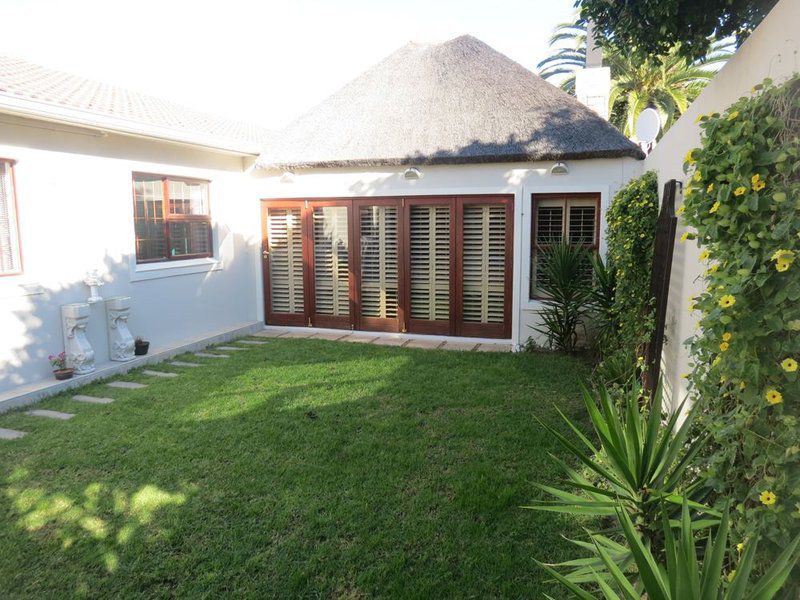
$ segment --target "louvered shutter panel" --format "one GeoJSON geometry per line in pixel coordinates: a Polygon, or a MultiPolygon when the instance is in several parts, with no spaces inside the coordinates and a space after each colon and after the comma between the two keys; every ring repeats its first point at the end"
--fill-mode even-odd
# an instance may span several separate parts
{"type": "Polygon", "coordinates": [[[485,323],[504,323],[505,289],[505,244],[506,216],[505,205],[488,205],[466,204],[463,209],[463,318],[464,322],[485,323]]]}
{"type": "Polygon", "coordinates": [[[323,315],[344,316],[349,315],[349,260],[348,237],[348,208],[343,205],[333,207],[316,207],[313,211],[314,257],[314,272],[316,312],[323,315]]]}
{"type": "Polygon", "coordinates": [[[19,246],[17,228],[11,171],[11,166],[8,162],[0,161],[0,273],[13,273],[20,270],[19,246]]]}
{"type": "Polygon", "coordinates": [[[303,288],[303,271],[301,208],[268,208],[268,231],[271,303],[272,311],[276,313],[302,313],[304,309],[303,288]]]}
{"type": "Polygon", "coordinates": [[[450,207],[446,205],[422,206],[415,205],[410,208],[410,318],[437,321],[446,321],[450,317],[450,207]]]}
{"type": "Polygon", "coordinates": [[[561,243],[564,236],[564,200],[542,200],[537,204],[535,229],[536,235],[534,253],[532,262],[531,291],[531,296],[540,296],[544,294],[542,285],[545,281],[544,276],[544,268],[547,257],[546,249],[548,245],[561,243]]]}
{"type": "MultiPolygon", "coordinates": [[[[597,209],[595,203],[589,204],[578,203],[573,201],[569,203],[567,230],[569,244],[582,245],[588,248],[593,248],[596,242],[595,238],[596,226],[596,213],[597,209]]],[[[582,274],[584,279],[587,283],[591,283],[593,275],[593,270],[589,254],[588,253],[582,267],[582,274]]]]}
{"type": "Polygon", "coordinates": [[[370,206],[361,208],[360,213],[361,289],[361,313],[363,317],[396,318],[398,301],[398,208],[393,206],[370,206]]]}

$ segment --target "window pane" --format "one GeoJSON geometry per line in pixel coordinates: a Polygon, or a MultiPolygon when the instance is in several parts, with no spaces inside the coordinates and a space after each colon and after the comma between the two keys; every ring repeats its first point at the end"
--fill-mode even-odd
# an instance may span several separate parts
{"type": "Polygon", "coordinates": [[[210,223],[203,221],[169,221],[170,248],[170,256],[175,257],[190,255],[210,255],[210,223]]]}
{"type": "Polygon", "coordinates": [[[21,267],[17,226],[15,211],[15,205],[13,185],[11,171],[11,164],[0,160],[0,273],[13,273],[19,271],[21,267]]]}
{"type": "Polygon", "coordinates": [[[208,184],[205,182],[190,182],[169,180],[169,211],[171,215],[208,215],[208,184]]]}
{"type": "Polygon", "coordinates": [[[134,175],[134,216],[136,240],[136,250],[137,260],[167,259],[164,227],[163,202],[163,185],[160,177],[149,175],[134,175]]]}
{"type": "Polygon", "coordinates": [[[569,212],[569,225],[568,238],[570,244],[574,244],[593,245],[595,242],[596,220],[596,206],[571,206],[569,212]]]}
{"type": "Polygon", "coordinates": [[[561,241],[563,234],[563,205],[560,204],[556,206],[539,204],[537,208],[536,223],[536,240],[538,244],[544,244],[555,243],[561,241]]]}

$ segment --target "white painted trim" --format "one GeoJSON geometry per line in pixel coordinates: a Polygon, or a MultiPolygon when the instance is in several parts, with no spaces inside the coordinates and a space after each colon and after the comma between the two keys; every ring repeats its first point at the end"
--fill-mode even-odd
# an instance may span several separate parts
{"type": "Polygon", "coordinates": [[[0,413],[16,408],[32,404],[40,400],[89,383],[96,380],[121,374],[146,365],[158,363],[183,353],[201,350],[209,345],[230,340],[256,332],[264,328],[261,322],[243,324],[235,328],[182,341],[170,346],[153,349],[149,354],[124,363],[110,361],[96,365],[96,370],[92,373],[63,381],[47,380],[14,388],[0,395],[0,413]]]}
{"type": "Polygon", "coordinates": [[[224,261],[213,258],[204,258],[137,264],[134,256],[131,261],[134,265],[131,275],[130,281],[135,282],[170,277],[200,273],[205,273],[220,270],[224,268],[224,261]]]}

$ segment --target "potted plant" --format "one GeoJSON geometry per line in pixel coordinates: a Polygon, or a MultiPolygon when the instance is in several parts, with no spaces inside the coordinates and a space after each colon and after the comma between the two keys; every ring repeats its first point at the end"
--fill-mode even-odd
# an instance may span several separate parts
{"type": "Polygon", "coordinates": [[[67,368],[66,363],[66,353],[63,351],[56,355],[49,355],[48,358],[53,368],[54,377],[58,380],[65,380],[71,378],[74,373],[74,368],[67,368]]]}
{"type": "Polygon", "coordinates": [[[134,354],[137,356],[142,356],[147,354],[149,347],[150,341],[145,341],[140,337],[135,337],[135,343],[134,354]]]}

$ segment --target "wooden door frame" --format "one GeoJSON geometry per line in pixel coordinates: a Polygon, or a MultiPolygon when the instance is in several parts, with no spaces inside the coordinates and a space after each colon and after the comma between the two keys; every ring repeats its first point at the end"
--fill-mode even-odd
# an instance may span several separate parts
{"type": "Polygon", "coordinates": [[[456,196],[430,195],[432,196],[408,196],[404,198],[403,215],[403,220],[406,226],[405,230],[404,245],[406,249],[402,275],[406,292],[403,297],[406,328],[409,332],[414,333],[438,335],[452,335],[456,328],[456,306],[458,302],[458,297],[455,293],[457,276],[455,247],[456,243],[456,231],[458,227],[456,220],[456,196]],[[444,205],[450,208],[450,251],[449,284],[450,288],[449,309],[449,321],[436,321],[412,318],[410,305],[411,289],[410,271],[411,267],[411,246],[410,215],[412,206],[438,206],[444,205]]]}
{"type": "Polygon", "coordinates": [[[308,326],[307,317],[309,306],[308,286],[306,279],[306,245],[307,226],[305,222],[304,201],[300,200],[286,200],[266,201],[262,200],[261,204],[262,252],[261,256],[262,270],[262,279],[264,294],[265,323],[271,325],[308,326]],[[304,313],[274,313],[271,309],[271,300],[269,244],[267,215],[270,208],[281,209],[300,208],[301,235],[303,247],[303,291],[304,313]]]}
{"type": "Polygon", "coordinates": [[[507,339],[511,337],[513,294],[514,203],[514,194],[498,194],[496,195],[466,195],[458,196],[456,200],[457,230],[456,248],[457,256],[457,281],[456,298],[462,299],[457,305],[455,336],[497,338],[507,339]],[[483,205],[492,204],[505,205],[505,246],[503,323],[494,324],[480,323],[468,323],[463,321],[463,260],[464,256],[463,247],[463,217],[464,207],[471,204],[483,205]]]}

